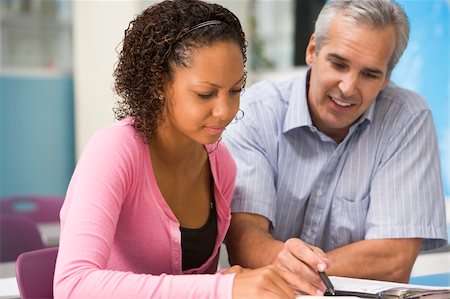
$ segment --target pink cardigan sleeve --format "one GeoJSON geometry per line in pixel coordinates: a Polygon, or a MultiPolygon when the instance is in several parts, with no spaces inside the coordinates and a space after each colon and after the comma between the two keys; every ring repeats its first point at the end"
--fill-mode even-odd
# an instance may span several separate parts
{"type": "MultiPolygon", "coordinates": [[[[96,298],[100,299],[127,298],[231,298],[235,275],[209,274],[176,275],[162,274],[158,275],[140,274],[124,271],[110,270],[106,268],[114,241],[116,227],[125,195],[130,190],[133,167],[127,163],[136,155],[121,144],[136,142],[135,136],[123,136],[117,138],[117,130],[108,129],[96,134],[87,146],[80,159],[69,186],[61,216],[62,227],[59,252],[54,276],[54,298],[96,298]]],[[[233,182],[229,178],[223,181],[228,187],[225,192],[228,200],[231,196],[233,182]]]]}

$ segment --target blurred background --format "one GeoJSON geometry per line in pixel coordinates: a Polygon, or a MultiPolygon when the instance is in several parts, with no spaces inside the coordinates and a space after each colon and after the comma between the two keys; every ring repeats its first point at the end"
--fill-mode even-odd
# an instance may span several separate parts
{"type": "MultiPolygon", "coordinates": [[[[0,0],[0,198],[19,195],[47,195],[63,197],[78,157],[92,134],[100,128],[114,121],[112,108],[117,98],[113,91],[113,70],[124,31],[135,15],[156,1],[132,0],[72,0],[0,0]]],[[[450,92],[449,77],[450,61],[449,14],[450,0],[400,0],[410,18],[412,28],[409,46],[393,74],[393,80],[398,84],[423,94],[432,110],[438,134],[447,206],[447,220],[450,221],[450,92]]],[[[241,20],[249,42],[248,85],[265,78],[284,79],[304,67],[304,52],[313,28],[313,22],[325,0],[216,0],[233,11],[241,20]]]]}

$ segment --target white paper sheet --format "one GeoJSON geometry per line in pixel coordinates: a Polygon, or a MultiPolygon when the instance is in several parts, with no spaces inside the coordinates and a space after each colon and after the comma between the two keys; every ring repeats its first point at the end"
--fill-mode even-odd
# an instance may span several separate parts
{"type": "Polygon", "coordinates": [[[359,292],[372,294],[376,294],[386,290],[399,287],[404,288],[413,288],[436,289],[447,289],[449,288],[439,287],[427,286],[407,284],[398,283],[382,281],[361,279],[351,278],[342,277],[330,276],[330,280],[336,290],[347,291],[359,292]]]}

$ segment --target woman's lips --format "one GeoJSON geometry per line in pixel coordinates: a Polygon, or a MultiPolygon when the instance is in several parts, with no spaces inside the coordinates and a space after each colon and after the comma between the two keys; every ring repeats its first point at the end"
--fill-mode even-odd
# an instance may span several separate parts
{"type": "Polygon", "coordinates": [[[221,135],[224,130],[224,127],[214,126],[206,126],[204,127],[207,132],[212,135],[221,135]]]}

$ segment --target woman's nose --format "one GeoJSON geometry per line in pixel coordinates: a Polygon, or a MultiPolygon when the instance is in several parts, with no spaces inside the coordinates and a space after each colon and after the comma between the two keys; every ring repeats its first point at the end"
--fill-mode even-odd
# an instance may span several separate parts
{"type": "Polygon", "coordinates": [[[231,105],[231,101],[227,98],[229,97],[222,96],[217,99],[217,101],[215,101],[214,106],[212,110],[212,116],[216,118],[218,118],[222,120],[228,119],[232,109],[231,105]]]}

